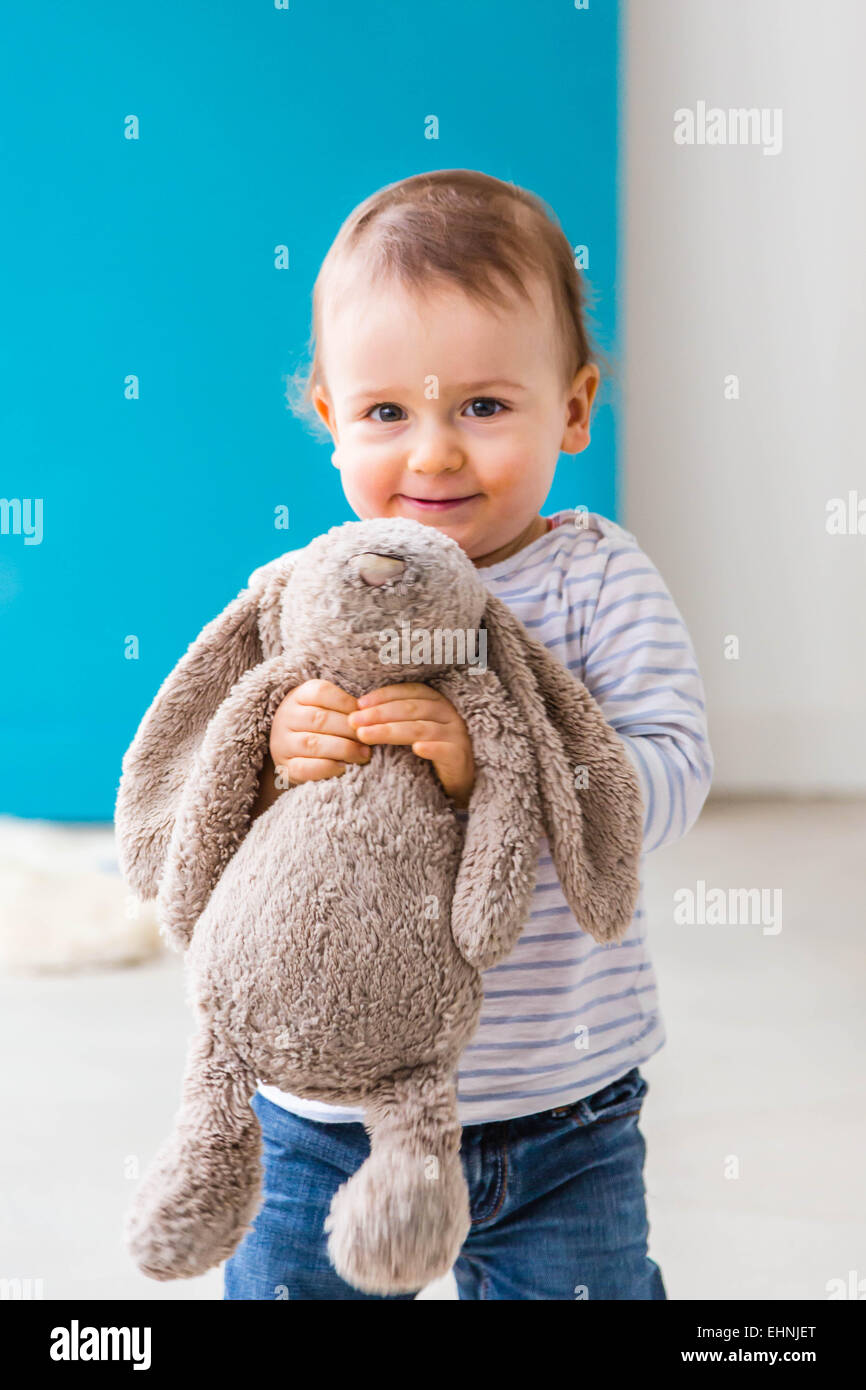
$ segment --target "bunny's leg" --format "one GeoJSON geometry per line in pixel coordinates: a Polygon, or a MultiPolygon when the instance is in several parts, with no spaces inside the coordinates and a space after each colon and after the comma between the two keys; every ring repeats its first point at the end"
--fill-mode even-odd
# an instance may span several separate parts
{"type": "Polygon", "coordinates": [[[261,1200],[261,1134],[259,1122],[249,1103],[257,1085],[253,1073],[205,1027],[193,1038],[186,1062],[181,1106],[176,1117],[174,1131],[157,1152],[143,1179],[124,1221],[124,1240],[129,1251],[142,1272],[157,1281],[198,1276],[231,1255],[248,1228],[261,1200]]]}
{"type": "Polygon", "coordinates": [[[450,1270],[470,1229],[469,1198],[460,1158],[461,1133],[453,1071],[440,1065],[416,1068],[385,1080],[365,1101],[365,1125],[371,1141],[371,1153],[355,1174],[336,1191],[324,1228],[329,1234],[328,1251],[333,1265],[344,1280],[366,1293],[385,1294],[416,1291],[450,1270]]]}

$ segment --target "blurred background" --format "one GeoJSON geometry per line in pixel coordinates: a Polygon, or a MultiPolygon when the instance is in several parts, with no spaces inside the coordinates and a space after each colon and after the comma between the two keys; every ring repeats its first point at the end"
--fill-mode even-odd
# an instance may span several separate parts
{"type": "MultiPolygon", "coordinates": [[[[0,1275],[18,1297],[219,1299],[222,1274],[164,1285],[141,1277],[121,1247],[120,1223],[138,1177],[173,1121],[190,1023],[180,960],[161,947],[151,905],[138,904],[117,872],[111,821],[122,756],[159,684],[204,624],[241,589],[253,568],[351,516],[326,444],[287,409],[287,379],[307,358],[312,282],[341,221],[372,190],[424,169],[473,167],[531,189],[549,202],[586,270],[596,336],[618,370],[603,392],[587,453],[562,459],[544,511],[583,504],[626,525],[661,571],[690,630],[705,684],[716,773],[710,800],[687,839],[647,857],[647,904],[668,1043],[645,1067],[651,1248],[673,1299],[866,1297],[866,1225],[857,1181],[864,1136],[864,974],[866,470],[860,409],[865,368],[866,94],[855,67],[866,44],[866,9],[856,0],[632,0],[440,3],[432,10],[335,0],[252,5],[153,2],[144,13],[92,2],[72,11],[50,2],[7,18],[8,75],[0,100],[6,200],[0,525],[0,642],[7,658],[0,694],[0,1022],[3,1050],[0,1102],[13,1121],[0,1161],[0,1275]],[[783,928],[771,936],[757,924],[677,925],[673,894],[700,884],[729,893],[780,892],[783,928]]],[[[421,1297],[455,1297],[447,1279],[421,1297]]]]}

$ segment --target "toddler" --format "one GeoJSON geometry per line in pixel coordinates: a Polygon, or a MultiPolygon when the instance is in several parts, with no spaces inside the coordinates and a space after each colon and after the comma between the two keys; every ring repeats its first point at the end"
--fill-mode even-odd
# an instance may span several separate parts
{"type": "MultiPolygon", "coordinates": [[[[589,445],[591,410],[600,375],[584,320],[584,292],[567,238],[541,200],[520,188],[467,169],[421,174],[387,187],[362,203],[343,225],[322,266],[314,291],[313,361],[300,398],[328,427],[346,499],[359,519],[409,516],[456,539],[489,587],[588,689],[629,753],[641,782],[645,852],[679,839],[697,819],[713,776],[702,684],[688,632],[661,576],[627,531],[582,507],[541,515],[561,450],[576,455],[589,445]]],[[[637,1123],[648,1084],[638,1069],[666,1040],[646,937],[642,890],[628,934],[616,946],[597,945],[570,913],[544,841],[531,915],[511,956],[483,974],[483,1016],[458,1070],[461,1155],[470,1195],[471,1229],[454,1270],[460,1299],[665,1299],[661,1270],[649,1256],[643,1173],[645,1143],[637,1123]]],[[[264,1135],[263,1203],[252,1228],[225,1266],[226,1299],[362,1299],[372,1297],[345,1284],[328,1261],[324,1223],[334,1193],[370,1153],[362,1111],[311,1102],[260,1083],[252,1102],[264,1135]]],[[[356,699],[332,683],[315,681],[291,691],[276,712],[255,813],[262,814],[291,784],[340,775],[350,762],[367,762],[374,743],[402,744],[429,761],[459,817],[465,817],[474,782],[473,750],[466,726],[448,699],[424,683],[384,684],[356,699]]]]}

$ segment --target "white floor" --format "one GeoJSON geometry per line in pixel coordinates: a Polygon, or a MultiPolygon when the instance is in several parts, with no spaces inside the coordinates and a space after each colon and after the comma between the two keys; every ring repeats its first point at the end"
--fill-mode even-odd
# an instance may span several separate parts
{"type": "MultiPolygon", "coordinates": [[[[668,1036],[667,1046],[643,1068],[650,1086],[641,1124],[648,1143],[647,1182],[652,1248],[672,1299],[827,1298],[834,1287],[866,1279],[864,972],[866,957],[866,803],[710,803],[686,841],[648,857],[647,882],[650,930],[668,1036]],[[710,889],[782,889],[782,930],[774,935],[755,925],[676,925],[672,894],[700,880],[710,889]]],[[[219,1299],[223,1288],[219,1269],[200,1279],[160,1285],[138,1274],[120,1244],[121,1219],[134,1187],[129,1163],[146,1161],[172,1123],[190,1020],[185,1007],[180,959],[165,954],[141,964],[71,973],[0,974],[1,1099],[5,1136],[0,1151],[0,1228],[4,1232],[0,1277],[40,1280],[44,1298],[219,1299]]],[[[425,1291],[422,1298],[455,1298],[450,1277],[425,1291]]]]}

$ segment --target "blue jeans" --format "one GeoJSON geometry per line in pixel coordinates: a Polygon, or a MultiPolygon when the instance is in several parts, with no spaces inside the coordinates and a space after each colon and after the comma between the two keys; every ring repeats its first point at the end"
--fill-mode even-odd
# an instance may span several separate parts
{"type": "MultiPolygon", "coordinates": [[[[454,1268],[459,1299],[651,1300],[667,1298],[659,1267],[647,1255],[648,1228],[643,1177],[645,1142],[637,1123],[648,1084],[636,1067],[592,1095],[563,1107],[515,1119],[464,1126],[460,1153],[470,1195],[471,1228],[454,1268]]],[[[359,1292],[342,1280],[329,1262],[323,1225],[335,1190],[363,1163],[371,1148],[362,1123],[327,1123],[296,1116],[256,1092],[251,1102],[263,1131],[263,1201],[252,1227],[225,1266],[224,1299],[357,1300],[383,1297],[359,1292]]],[[[394,1300],[413,1300],[414,1293],[390,1296],[394,1300]]]]}

